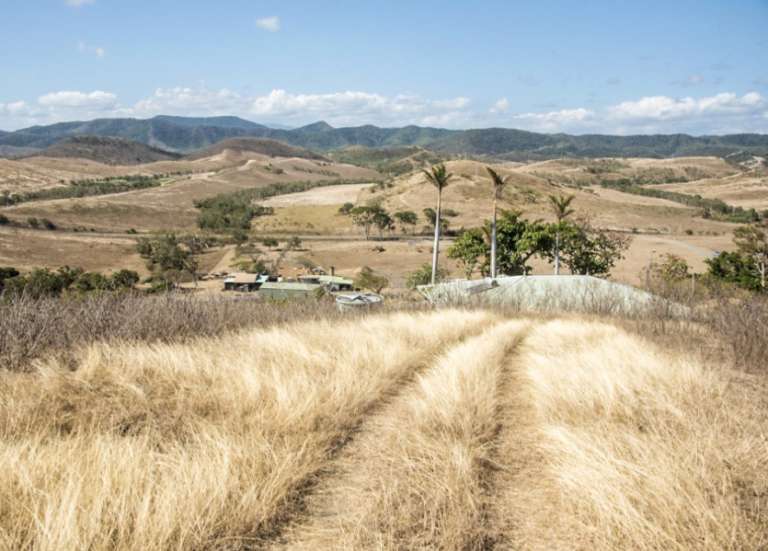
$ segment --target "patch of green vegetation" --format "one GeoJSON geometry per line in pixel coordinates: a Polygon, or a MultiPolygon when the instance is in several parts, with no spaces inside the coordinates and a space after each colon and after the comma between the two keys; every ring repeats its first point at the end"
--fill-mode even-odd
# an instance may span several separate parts
{"type": "Polygon", "coordinates": [[[350,164],[372,169],[385,174],[396,176],[410,172],[420,165],[436,164],[444,160],[434,152],[418,147],[386,147],[380,148],[358,147],[350,147],[331,152],[329,156],[338,162],[350,164]]]}
{"type": "Polygon", "coordinates": [[[9,206],[32,201],[73,198],[104,195],[160,186],[165,176],[161,175],[148,176],[142,175],[133,176],[110,177],[102,179],[91,179],[75,181],[66,186],[23,193],[13,193],[6,192],[0,196],[0,206],[9,206]]]}
{"type": "Polygon", "coordinates": [[[732,206],[719,199],[704,198],[700,195],[693,195],[665,190],[644,187],[633,180],[625,178],[616,180],[604,180],[598,183],[603,187],[631,194],[669,200],[692,207],[703,209],[703,218],[714,218],[725,221],[739,223],[758,221],[760,217],[755,209],[746,210],[741,207],[732,206]]]}
{"type": "Polygon", "coordinates": [[[81,294],[104,291],[122,291],[132,289],[139,281],[139,275],[134,271],[123,269],[109,276],[94,272],[87,272],[80,268],[72,268],[65,266],[55,271],[44,268],[38,268],[24,275],[12,268],[0,268],[0,292],[8,296],[17,296],[21,295],[33,298],[40,298],[46,296],[59,296],[63,294],[81,294]]]}
{"type": "Polygon", "coordinates": [[[195,207],[201,210],[198,220],[199,228],[212,230],[229,231],[235,229],[249,229],[251,221],[254,217],[272,214],[273,208],[254,205],[255,201],[261,200],[280,195],[303,192],[317,187],[359,184],[365,182],[358,180],[335,179],[322,181],[301,181],[274,183],[264,186],[219,194],[210,198],[195,202],[195,207]]]}

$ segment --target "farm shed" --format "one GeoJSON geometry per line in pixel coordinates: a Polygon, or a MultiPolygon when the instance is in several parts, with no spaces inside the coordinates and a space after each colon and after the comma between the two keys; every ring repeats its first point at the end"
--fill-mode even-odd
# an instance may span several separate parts
{"type": "Polygon", "coordinates": [[[299,281],[303,283],[318,284],[322,285],[331,292],[348,291],[352,291],[354,287],[353,280],[335,275],[309,275],[305,276],[299,276],[299,281]]]}
{"type": "Polygon", "coordinates": [[[261,285],[259,289],[259,294],[265,298],[278,300],[298,298],[306,298],[311,296],[324,286],[316,283],[290,282],[286,282],[267,282],[261,285]]]}
{"type": "Polygon", "coordinates": [[[258,290],[261,285],[267,281],[268,276],[264,275],[243,273],[238,273],[226,277],[224,281],[224,291],[239,291],[248,292],[258,290]]]}

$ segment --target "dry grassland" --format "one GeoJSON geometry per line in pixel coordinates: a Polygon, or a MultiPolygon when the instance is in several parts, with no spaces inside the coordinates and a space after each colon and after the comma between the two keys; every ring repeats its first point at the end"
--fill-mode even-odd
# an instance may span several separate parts
{"type": "Polygon", "coordinates": [[[395,313],[352,320],[294,323],[174,344],[93,343],[73,352],[72,357],[39,359],[30,372],[0,372],[0,549],[233,549],[256,548],[321,549],[760,549],[768,545],[767,407],[764,380],[709,365],[691,350],[663,348],[610,323],[583,319],[513,319],[483,311],[442,310],[429,313],[395,313]]]}

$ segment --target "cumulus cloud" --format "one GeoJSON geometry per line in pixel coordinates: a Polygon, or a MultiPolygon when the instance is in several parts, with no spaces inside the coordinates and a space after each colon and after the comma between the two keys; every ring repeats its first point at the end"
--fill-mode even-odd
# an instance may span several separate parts
{"type": "Polygon", "coordinates": [[[268,16],[270,17],[258,18],[256,21],[256,26],[264,30],[271,32],[275,32],[279,31],[281,27],[280,18],[276,16],[268,16]]]}
{"type": "Polygon", "coordinates": [[[496,114],[499,113],[505,113],[509,110],[510,106],[509,100],[505,96],[495,102],[490,109],[490,113],[496,114]]]}
{"type": "Polygon", "coordinates": [[[657,96],[645,97],[635,101],[626,101],[609,108],[609,115],[614,118],[621,119],[644,119],[660,121],[691,118],[711,115],[715,116],[724,115],[749,115],[765,104],[765,100],[758,92],[751,92],[739,97],[733,93],[721,93],[714,96],[696,99],[688,97],[678,99],[665,96],[657,96]]]}
{"type": "Polygon", "coordinates": [[[46,94],[38,98],[38,103],[43,106],[52,107],[102,109],[108,109],[116,107],[117,101],[117,96],[111,93],[97,90],[89,93],[77,91],[61,91],[46,94]]]}
{"type": "Polygon", "coordinates": [[[541,113],[527,113],[517,114],[513,116],[513,120],[521,122],[525,126],[530,129],[535,129],[545,131],[553,131],[566,130],[570,128],[583,126],[587,122],[593,119],[595,115],[594,111],[583,108],[576,108],[574,109],[565,109],[541,113]]]}
{"type": "Polygon", "coordinates": [[[235,115],[259,122],[298,126],[323,119],[335,126],[354,126],[368,124],[393,127],[412,124],[452,128],[486,127],[497,126],[547,132],[630,134],[635,133],[670,133],[713,134],[768,131],[768,98],[754,91],[740,95],[730,92],[701,97],[685,97],[651,96],[628,100],[608,106],[589,108],[578,105],[562,109],[540,106],[538,111],[514,112],[510,100],[504,96],[491,104],[478,108],[468,97],[428,98],[412,94],[387,95],[371,92],[350,90],[327,93],[295,93],[278,88],[264,94],[243,94],[226,88],[214,89],[203,87],[158,88],[149,96],[133,103],[120,102],[115,94],[105,91],[56,91],[41,96],[35,101],[8,101],[0,104],[0,128],[7,129],[70,120],[84,120],[101,117],[131,117],[146,118],[161,114],[194,116],[235,115]]]}
{"type": "Polygon", "coordinates": [[[27,113],[28,108],[28,104],[24,101],[14,101],[16,102],[4,103],[0,103],[0,113],[6,114],[14,116],[27,113]]]}

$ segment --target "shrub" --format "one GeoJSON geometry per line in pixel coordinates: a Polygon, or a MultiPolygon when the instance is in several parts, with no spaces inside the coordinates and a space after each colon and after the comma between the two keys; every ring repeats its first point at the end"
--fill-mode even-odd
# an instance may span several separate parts
{"type": "Polygon", "coordinates": [[[367,289],[379,293],[383,289],[389,285],[389,280],[385,277],[376,273],[369,267],[365,266],[360,271],[360,272],[354,281],[354,287],[362,289],[367,289]]]}
{"type": "MultiPolygon", "coordinates": [[[[431,283],[432,268],[430,264],[423,264],[420,268],[408,275],[406,282],[407,287],[413,289],[420,285],[427,285],[431,283]]],[[[448,275],[448,271],[438,267],[438,270],[436,274],[436,281],[444,280],[448,275]]]]}

